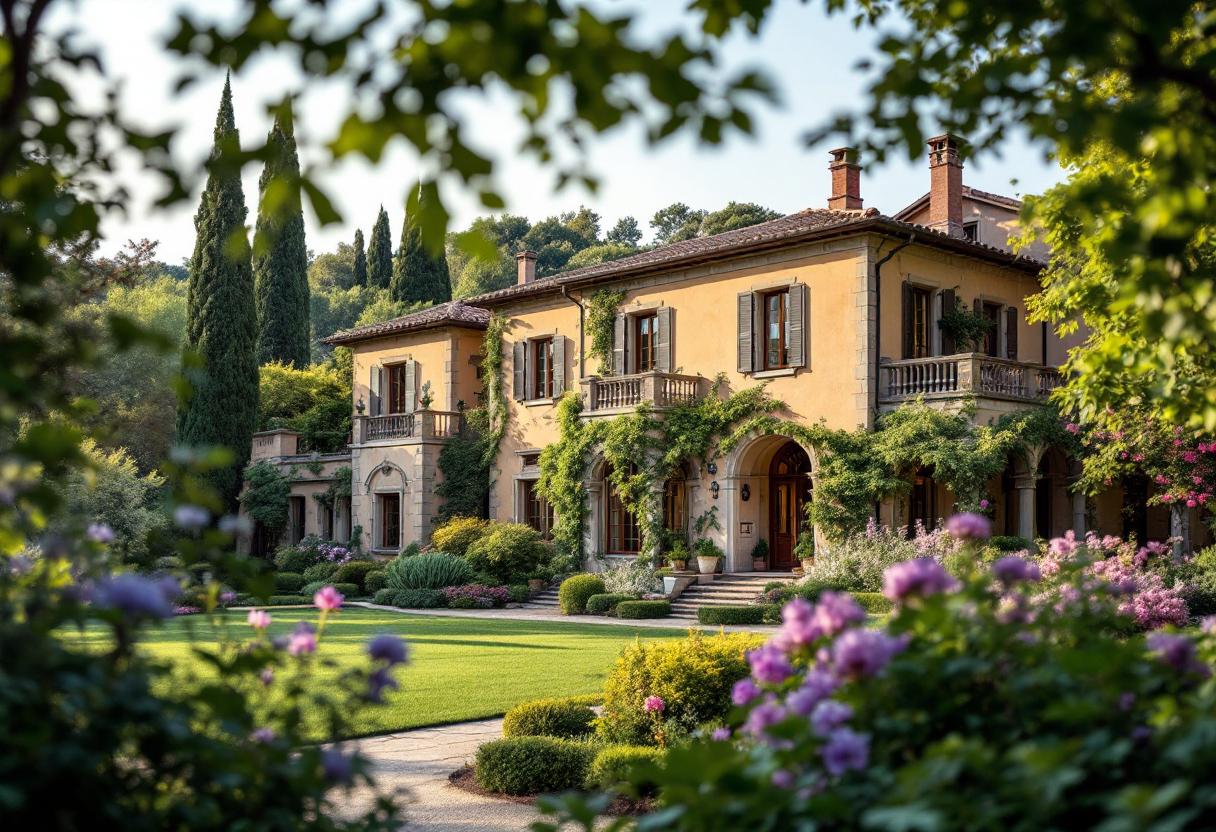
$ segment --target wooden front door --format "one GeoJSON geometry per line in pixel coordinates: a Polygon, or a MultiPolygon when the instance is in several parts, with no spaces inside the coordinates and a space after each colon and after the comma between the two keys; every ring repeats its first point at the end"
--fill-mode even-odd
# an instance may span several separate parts
{"type": "Polygon", "coordinates": [[[771,556],[771,568],[778,571],[786,571],[798,564],[794,550],[800,532],[806,528],[806,507],[811,495],[809,478],[810,462],[805,452],[795,442],[789,442],[777,453],[770,468],[769,504],[770,508],[769,540],[771,556]]]}

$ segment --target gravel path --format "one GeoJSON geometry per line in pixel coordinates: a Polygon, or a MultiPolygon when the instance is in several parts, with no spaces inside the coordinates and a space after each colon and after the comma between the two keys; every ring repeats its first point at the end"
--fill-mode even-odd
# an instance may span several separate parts
{"type": "MultiPolygon", "coordinates": [[[[533,806],[479,796],[449,786],[448,776],[463,765],[473,761],[478,745],[502,737],[501,718],[365,738],[341,744],[347,750],[357,748],[374,761],[379,789],[385,792],[399,790],[406,820],[404,832],[523,832],[540,816],[533,806]]],[[[364,806],[369,794],[365,791],[352,794],[348,807],[364,806]]]]}

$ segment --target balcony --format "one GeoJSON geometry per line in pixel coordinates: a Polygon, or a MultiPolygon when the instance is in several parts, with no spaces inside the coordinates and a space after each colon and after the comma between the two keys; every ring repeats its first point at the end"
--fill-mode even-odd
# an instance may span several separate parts
{"type": "Polygon", "coordinates": [[[1039,402],[1045,400],[1054,389],[1063,385],[1064,377],[1057,369],[1037,364],[1001,359],[978,353],[968,353],[946,356],[896,361],[880,365],[880,404],[897,404],[918,398],[927,400],[954,399],[968,394],[1013,402],[1039,402]]]}
{"type": "Polygon", "coordinates": [[[665,409],[680,404],[695,402],[706,394],[710,380],[702,377],[655,372],[602,378],[593,376],[581,381],[585,415],[597,415],[629,410],[644,402],[648,402],[657,409],[665,409]]]}
{"type": "Polygon", "coordinates": [[[443,440],[460,436],[464,428],[463,413],[429,410],[419,410],[412,413],[392,414],[381,416],[357,416],[359,444],[381,441],[414,441],[443,440]]]}

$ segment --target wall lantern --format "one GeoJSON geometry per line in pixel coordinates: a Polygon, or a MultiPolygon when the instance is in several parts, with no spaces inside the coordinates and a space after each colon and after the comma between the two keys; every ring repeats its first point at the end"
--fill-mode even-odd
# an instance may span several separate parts
{"type": "Polygon", "coordinates": [[[718,471],[717,464],[712,462],[708,464],[708,471],[710,475],[716,475],[718,471]]]}
{"type": "Polygon", "coordinates": [[[741,489],[740,497],[743,502],[749,501],[751,493],[749,484],[744,484],[741,489]]]}
{"type": "Polygon", "coordinates": [[[710,485],[710,489],[713,499],[718,500],[720,487],[718,481],[713,481],[710,485]]]}

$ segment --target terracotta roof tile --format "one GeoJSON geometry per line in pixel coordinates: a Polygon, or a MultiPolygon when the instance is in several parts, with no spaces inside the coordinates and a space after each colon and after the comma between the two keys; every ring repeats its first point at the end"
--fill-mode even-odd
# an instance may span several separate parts
{"type": "Polygon", "coordinates": [[[341,331],[322,339],[322,343],[338,345],[351,343],[385,335],[433,328],[441,326],[458,326],[467,328],[486,329],[490,313],[484,309],[466,305],[461,299],[435,306],[392,320],[341,331]]]}

